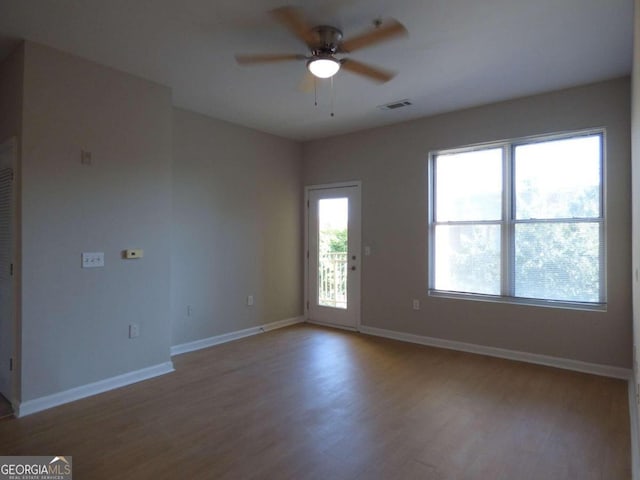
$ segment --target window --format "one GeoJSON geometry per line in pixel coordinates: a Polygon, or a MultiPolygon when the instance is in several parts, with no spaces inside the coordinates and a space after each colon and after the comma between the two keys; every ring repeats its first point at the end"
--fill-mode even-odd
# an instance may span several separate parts
{"type": "Polygon", "coordinates": [[[598,306],[605,304],[604,266],[603,131],[590,131],[563,135],[498,143],[486,146],[436,152],[430,158],[429,251],[430,259],[429,286],[431,294],[458,294],[482,298],[541,303],[566,303],[598,306]]]}

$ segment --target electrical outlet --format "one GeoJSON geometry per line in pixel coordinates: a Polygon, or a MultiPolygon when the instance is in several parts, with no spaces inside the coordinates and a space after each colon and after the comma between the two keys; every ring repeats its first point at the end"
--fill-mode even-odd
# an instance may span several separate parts
{"type": "Polygon", "coordinates": [[[187,305],[187,316],[191,317],[193,313],[193,309],[191,305],[187,305]]]}
{"type": "Polygon", "coordinates": [[[419,299],[413,299],[413,310],[420,310],[420,303],[419,299]]]}
{"type": "Polygon", "coordinates": [[[139,337],[140,333],[140,327],[137,323],[133,323],[129,325],[129,338],[131,339],[139,337]]]}
{"type": "Polygon", "coordinates": [[[254,296],[252,295],[248,295],[247,298],[247,306],[253,306],[254,304],[254,296]]]}

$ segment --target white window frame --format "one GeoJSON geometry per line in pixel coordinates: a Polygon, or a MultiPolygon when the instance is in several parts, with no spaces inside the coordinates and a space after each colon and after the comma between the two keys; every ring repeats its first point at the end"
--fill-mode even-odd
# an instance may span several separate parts
{"type": "Polygon", "coordinates": [[[607,311],[606,250],[606,133],[605,128],[590,129],[526,137],[429,152],[428,165],[428,296],[471,300],[584,310],[607,311]],[[519,220],[515,219],[515,205],[514,188],[515,178],[513,169],[514,161],[513,154],[516,147],[524,145],[596,135],[601,137],[600,167],[600,217],[572,219],[563,218],[559,219],[519,220]],[[515,297],[515,225],[520,223],[573,222],[580,223],[599,223],[601,237],[599,293],[600,297],[599,302],[578,302],[519,297],[515,297]],[[435,222],[436,200],[436,157],[445,154],[456,154],[497,148],[502,149],[502,172],[503,176],[502,203],[502,219],[497,221],[459,221],[435,222]],[[495,295],[439,290],[435,290],[435,235],[436,225],[463,225],[466,224],[501,224],[501,295],[495,295]]]}

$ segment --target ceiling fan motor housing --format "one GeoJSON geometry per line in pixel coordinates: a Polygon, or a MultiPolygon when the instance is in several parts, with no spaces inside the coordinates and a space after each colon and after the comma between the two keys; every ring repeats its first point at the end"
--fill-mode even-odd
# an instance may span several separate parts
{"type": "Polygon", "coordinates": [[[341,40],[342,42],[343,35],[341,31],[336,28],[331,26],[321,25],[313,28],[313,31],[317,38],[317,46],[312,49],[313,56],[332,55],[337,53],[341,40]]]}

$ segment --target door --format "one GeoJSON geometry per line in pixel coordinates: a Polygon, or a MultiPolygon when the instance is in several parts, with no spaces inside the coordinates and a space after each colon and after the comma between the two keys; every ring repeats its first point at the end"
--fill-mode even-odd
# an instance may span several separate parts
{"type": "Polygon", "coordinates": [[[307,250],[308,254],[307,285],[307,317],[309,321],[353,329],[357,329],[360,322],[360,189],[359,184],[341,186],[307,187],[308,209],[307,250]]]}
{"type": "Polygon", "coordinates": [[[15,330],[14,303],[13,268],[14,234],[14,182],[15,140],[10,140],[0,146],[0,393],[10,401],[14,401],[13,390],[13,365],[16,329],[15,330]]]}

